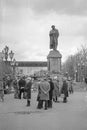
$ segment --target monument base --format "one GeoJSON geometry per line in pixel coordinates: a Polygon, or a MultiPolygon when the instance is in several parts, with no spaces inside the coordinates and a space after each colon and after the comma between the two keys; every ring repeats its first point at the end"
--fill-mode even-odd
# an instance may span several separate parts
{"type": "Polygon", "coordinates": [[[50,51],[47,57],[47,63],[48,71],[54,73],[60,73],[61,71],[61,60],[62,56],[58,50],[53,50],[51,51],[50,51]]]}

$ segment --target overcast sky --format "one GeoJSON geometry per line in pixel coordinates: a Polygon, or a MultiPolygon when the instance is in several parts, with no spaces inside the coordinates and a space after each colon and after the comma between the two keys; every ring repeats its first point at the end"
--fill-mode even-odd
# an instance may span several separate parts
{"type": "Polygon", "coordinates": [[[77,47],[78,49],[82,44],[86,44],[87,40],[87,0],[0,0],[0,52],[6,44],[11,49],[14,51],[16,60],[22,60],[29,61],[33,60],[38,61],[38,60],[42,61],[46,60],[46,58],[49,52],[49,32],[51,28],[51,24],[52,26],[54,24],[59,31],[60,35],[59,37],[59,41],[58,50],[61,52],[62,56],[62,62],[66,59],[68,55],[73,54],[77,51],[77,47]]]}

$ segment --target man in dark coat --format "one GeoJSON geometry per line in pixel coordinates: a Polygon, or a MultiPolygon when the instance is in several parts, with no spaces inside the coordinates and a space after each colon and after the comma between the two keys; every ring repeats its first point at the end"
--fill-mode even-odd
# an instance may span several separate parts
{"type": "Polygon", "coordinates": [[[43,103],[40,99],[40,92],[41,94],[40,85],[39,86],[40,82],[39,81],[38,87],[38,91],[37,100],[38,102],[37,109],[42,109],[43,107],[43,103]]]}
{"type": "Polygon", "coordinates": [[[87,91],[87,75],[85,78],[86,88],[87,91]]]}
{"type": "Polygon", "coordinates": [[[58,81],[57,77],[54,77],[53,82],[54,86],[53,95],[53,101],[56,102],[60,102],[58,101],[59,93],[59,79],[58,81]]]}
{"type": "Polygon", "coordinates": [[[30,106],[31,93],[31,91],[32,83],[31,78],[27,78],[25,89],[27,101],[27,105],[25,106],[30,106]]]}
{"type": "Polygon", "coordinates": [[[64,94],[63,102],[66,103],[67,102],[68,92],[68,84],[66,80],[67,79],[64,79],[63,84],[61,91],[62,94],[64,94]]]}
{"type": "Polygon", "coordinates": [[[49,94],[48,107],[48,108],[52,108],[52,104],[53,94],[54,85],[51,78],[49,78],[49,82],[50,86],[49,94]]]}
{"type": "Polygon", "coordinates": [[[87,77],[85,77],[85,82],[87,85],[87,77]]]}
{"type": "Polygon", "coordinates": [[[21,94],[23,93],[24,95],[24,90],[26,83],[25,79],[24,78],[23,76],[19,81],[18,83],[19,87],[19,99],[21,99],[21,94]]]}
{"type": "Polygon", "coordinates": [[[3,103],[4,101],[4,93],[3,82],[1,78],[0,81],[0,99],[3,103]]]}
{"type": "Polygon", "coordinates": [[[45,107],[44,105],[45,108],[43,109],[47,110],[48,106],[49,95],[50,85],[47,80],[46,78],[40,80],[42,81],[39,83],[39,90],[38,88],[39,92],[39,105],[41,107],[39,107],[41,110],[43,102],[45,102],[45,107]]]}

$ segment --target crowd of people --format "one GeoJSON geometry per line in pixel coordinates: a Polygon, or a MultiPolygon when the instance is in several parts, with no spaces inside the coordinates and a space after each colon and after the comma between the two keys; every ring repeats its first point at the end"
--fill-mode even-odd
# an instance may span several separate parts
{"type": "MultiPolygon", "coordinates": [[[[14,98],[20,99],[22,98],[27,99],[27,103],[26,106],[30,106],[31,97],[32,89],[34,90],[34,87],[36,87],[37,95],[37,99],[36,99],[38,103],[37,104],[37,109],[42,109],[43,107],[46,111],[48,108],[52,108],[53,104],[53,102],[58,102],[59,104],[59,98],[61,97],[63,98],[63,102],[65,103],[67,102],[67,98],[69,95],[69,93],[73,93],[73,84],[71,79],[66,80],[68,79],[66,77],[62,78],[62,84],[60,87],[60,81],[57,76],[52,77],[48,76],[50,77],[43,76],[45,77],[35,78],[34,78],[27,76],[28,77],[24,76],[19,76],[21,77],[17,77],[12,81],[12,85],[14,89],[14,98]],[[37,87],[35,86],[35,82],[37,82],[37,87]]],[[[4,82],[0,81],[0,97],[3,102],[4,100],[4,91],[5,89],[4,82]]]]}
{"type": "Polygon", "coordinates": [[[71,80],[67,81],[67,79],[65,78],[63,78],[63,82],[61,87],[60,88],[59,82],[60,82],[58,78],[56,77],[52,78],[54,79],[50,78],[46,79],[46,78],[41,79],[38,85],[38,94],[37,98],[38,104],[37,108],[39,109],[43,108],[43,102],[45,102],[44,104],[44,108],[45,110],[49,108],[52,108],[53,102],[54,100],[54,102],[58,102],[59,104],[59,96],[60,98],[62,94],[63,95],[62,98],[63,98],[63,102],[65,103],[67,102],[67,98],[69,95],[69,87],[71,87],[71,85],[73,89],[73,87],[71,82],[70,84],[71,80]]]}

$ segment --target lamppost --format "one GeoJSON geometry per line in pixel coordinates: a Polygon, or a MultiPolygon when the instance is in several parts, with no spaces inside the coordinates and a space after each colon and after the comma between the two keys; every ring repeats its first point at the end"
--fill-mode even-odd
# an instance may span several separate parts
{"type": "Polygon", "coordinates": [[[86,64],[82,63],[82,68],[81,66],[82,72],[82,81],[84,81],[85,75],[84,71],[85,69],[85,65],[86,64]]]}
{"type": "Polygon", "coordinates": [[[11,60],[11,64],[13,73],[13,78],[15,78],[15,66],[16,60],[14,58],[12,62],[11,60]]]}
{"type": "Polygon", "coordinates": [[[79,83],[80,81],[80,63],[78,63],[77,66],[77,77],[79,83]]]}
{"type": "Polygon", "coordinates": [[[12,50],[11,50],[9,54],[9,48],[10,47],[6,46],[5,47],[2,51],[3,58],[6,62],[8,59],[8,55],[11,60],[12,61],[14,54],[12,50]]]}
{"type": "Polygon", "coordinates": [[[11,60],[11,65],[13,69],[13,78],[15,78],[16,72],[15,68],[17,68],[15,67],[19,65],[18,64],[15,59],[15,57],[12,62],[11,60]]]}
{"type": "Polygon", "coordinates": [[[4,51],[4,50],[2,50],[1,54],[2,62],[5,56],[4,51]]]}
{"type": "Polygon", "coordinates": [[[6,62],[8,58],[8,54],[9,48],[8,46],[5,46],[4,51],[5,60],[6,62]]]}
{"type": "Polygon", "coordinates": [[[12,50],[11,50],[9,54],[9,56],[11,60],[12,61],[14,54],[12,50]]]}
{"type": "Polygon", "coordinates": [[[3,66],[2,64],[3,74],[7,75],[5,74],[10,75],[12,74],[13,76],[15,72],[15,70],[13,66],[11,68],[11,65],[14,64],[13,57],[14,57],[14,54],[12,50],[9,52],[9,47],[7,46],[6,45],[2,51],[1,55],[3,66]],[[8,57],[10,60],[8,62],[8,57]],[[13,63],[12,63],[12,62],[13,62],[13,63]]]}
{"type": "Polygon", "coordinates": [[[76,69],[75,74],[75,81],[78,82],[78,71],[76,69]]]}

